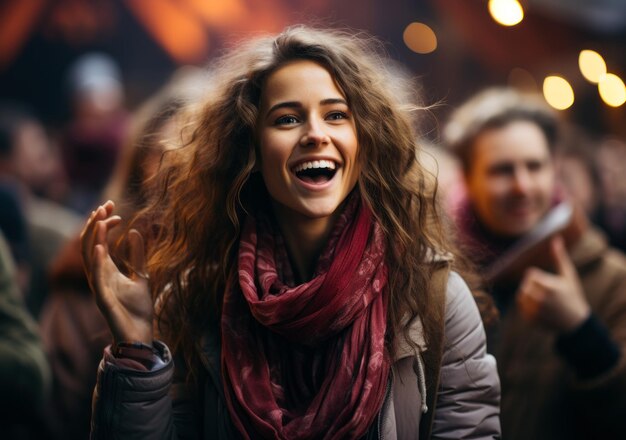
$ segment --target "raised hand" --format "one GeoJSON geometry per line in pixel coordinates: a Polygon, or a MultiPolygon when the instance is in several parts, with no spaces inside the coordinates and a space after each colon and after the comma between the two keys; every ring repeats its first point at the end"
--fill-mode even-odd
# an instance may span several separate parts
{"type": "Polygon", "coordinates": [[[556,265],[557,273],[553,274],[534,267],[529,268],[525,274],[517,294],[517,305],[522,316],[529,321],[537,323],[557,332],[564,333],[573,330],[583,322],[590,314],[590,307],[584,295],[578,274],[565,248],[563,240],[560,236],[552,239],[550,246],[551,255],[556,265]]]}
{"type": "Polygon", "coordinates": [[[81,234],[81,245],[84,268],[92,291],[94,292],[97,305],[107,321],[114,338],[114,342],[127,341],[152,344],[153,338],[152,322],[154,310],[145,273],[145,262],[143,238],[137,230],[132,229],[129,233],[129,262],[133,273],[129,276],[122,274],[111,258],[107,241],[108,232],[121,223],[121,218],[113,214],[114,206],[113,201],[108,201],[92,212],[81,234]]]}

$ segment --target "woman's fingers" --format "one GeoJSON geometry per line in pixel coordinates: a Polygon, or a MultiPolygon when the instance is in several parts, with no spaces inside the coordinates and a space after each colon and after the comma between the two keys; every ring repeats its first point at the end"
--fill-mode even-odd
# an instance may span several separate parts
{"type": "Polygon", "coordinates": [[[89,217],[81,233],[82,254],[84,260],[88,260],[91,255],[93,248],[94,229],[96,228],[97,222],[109,217],[113,211],[114,207],[114,203],[110,200],[94,210],[89,217]]]}
{"type": "Polygon", "coordinates": [[[122,218],[116,215],[96,222],[94,245],[99,245],[97,244],[103,245],[108,254],[108,239],[107,241],[108,232],[116,226],[120,224],[122,218]]]}
{"type": "Polygon", "coordinates": [[[105,210],[106,216],[110,216],[114,209],[114,202],[110,200],[106,200],[108,201],[101,205],[104,210],[105,210]]]}
{"type": "Polygon", "coordinates": [[[97,270],[97,266],[105,263],[106,258],[96,259],[96,246],[101,245],[105,256],[108,256],[108,248],[107,239],[108,231],[121,223],[121,218],[116,215],[111,215],[114,208],[113,202],[109,201],[92,212],[81,234],[81,250],[83,259],[83,263],[88,280],[92,288],[101,286],[95,286],[93,282],[93,276],[97,270]]]}
{"type": "Polygon", "coordinates": [[[119,216],[115,216],[101,220],[98,220],[98,215],[96,215],[92,221],[91,227],[87,230],[83,240],[84,240],[84,248],[83,257],[85,260],[87,266],[92,266],[95,246],[99,244],[104,246],[104,250],[108,253],[108,246],[107,239],[108,231],[120,223],[121,219],[119,216]]]}
{"type": "Polygon", "coordinates": [[[92,211],[83,228],[80,235],[81,247],[81,251],[84,263],[87,264],[88,256],[89,254],[88,249],[91,249],[91,245],[90,238],[92,237],[93,221],[96,212],[92,211]]]}

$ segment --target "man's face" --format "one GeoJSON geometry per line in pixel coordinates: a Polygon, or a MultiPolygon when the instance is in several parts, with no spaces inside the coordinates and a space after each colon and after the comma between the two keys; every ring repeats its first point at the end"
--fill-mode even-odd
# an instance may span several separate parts
{"type": "Polygon", "coordinates": [[[466,177],[469,198],[480,221],[495,234],[508,237],[517,237],[531,230],[548,211],[551,205],[555,182],[554,168],[547,140],[539,127],[534,122],[520,120],[511,122],[502,127],[489,129],[480,134],[475,140],[466,177]]]}

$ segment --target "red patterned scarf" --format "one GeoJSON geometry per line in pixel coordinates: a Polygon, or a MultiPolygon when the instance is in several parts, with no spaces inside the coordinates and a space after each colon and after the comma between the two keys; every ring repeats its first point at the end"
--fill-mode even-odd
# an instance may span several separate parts
{"type": "Polygon", "coordinates": [[[382,231],[358,196],[352,197],[337,223],[326,248],[320,256],[313,279],[295,286],[285,246],[280,235],[273,232],[270,222],[248,217],[239,244],[239,284],[225,293],[222,318],[222,367],[227,405],[233,422],[245,438],[292,439],[334,439],[359,438],[365,434],[382,406],[390,365],[389,357],[384,346],[387,304],[387,268],[384,261],[385,247],[382,231]]]}

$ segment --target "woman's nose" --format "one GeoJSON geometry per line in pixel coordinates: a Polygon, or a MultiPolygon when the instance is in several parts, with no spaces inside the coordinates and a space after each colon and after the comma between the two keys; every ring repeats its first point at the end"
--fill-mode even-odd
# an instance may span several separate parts
{"type": "Polygon", "coordinates": [[[324,130],[323,123],[315,118],[310,118],[306,125],[305,124],[306,130],[299,143],[303,146],[307,146],[315,147],[326,144],[330,142],[330,138],[324,130]]]}

